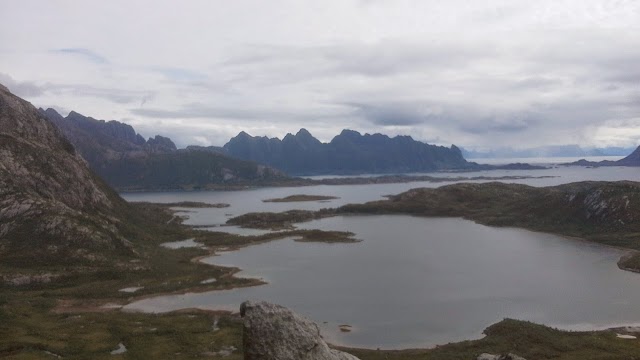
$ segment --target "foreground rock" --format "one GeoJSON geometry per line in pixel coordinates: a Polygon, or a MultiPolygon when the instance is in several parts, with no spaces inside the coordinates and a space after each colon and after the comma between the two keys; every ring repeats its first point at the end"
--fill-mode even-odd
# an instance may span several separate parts
{"type": "Polygon", "coordinates": [[[266,302],[251,302],[247,301],[241,305],[240,312],[244,320],[243,331],[244,360],[303,360],[307,359],[322,360],[359,360],[355,356],[336,350],[330,349],[321,336],[317,324],[299,315],[284,307],[266,302]]]}

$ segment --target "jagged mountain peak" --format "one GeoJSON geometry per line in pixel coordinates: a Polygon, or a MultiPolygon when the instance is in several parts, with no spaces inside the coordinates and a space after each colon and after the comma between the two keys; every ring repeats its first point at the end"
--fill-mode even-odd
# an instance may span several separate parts
{"type": "Polygon", "coordinates": [[[305,128],[301,128],[296,134],[295,136],[298,137],[313,137],[311,133],[306,129],[305,128]]]}
{"type": "Polygon", "coordinates": [[[474,165],[466,162],[458,149],[426,144],[415,140],[409,136],[397,136],[393,138],[383,134],[363,135],[357,131],[345,129],[328,143],[323,143],[314,137],[305,129],[300,129],[296,135],[287,134],[282,141],[276,138],[245,137],[242,132],[224,145],[224,149],[231,155],[242,159],[260,162],[275,167],[288,173],[297,175],[318,174],[388,173],[401,172],[430,171],[442,169],[464,169],[474,165]]]}

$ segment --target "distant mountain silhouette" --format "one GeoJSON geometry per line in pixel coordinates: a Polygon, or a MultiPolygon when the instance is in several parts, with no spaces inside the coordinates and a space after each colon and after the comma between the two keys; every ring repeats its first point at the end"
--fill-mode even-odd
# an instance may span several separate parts
{"type": "Polygon", "coordinates": [[[522,149],[515,149],[508,147],[500,147],[485,151],[470,150],[461,148],[463,155],[466,159],[510,158],[528,158],[551,157],[576,157],[599,156],[623,156],[633,151],[633,148],[615,147],[593,148],[595,147],[584,147],[575,144],[571,145],[563,145],[545,146],[522,149]]]}
{"type": "Polygon", "coordinates": [[[608,160],[597,162],[588,161],[584,159],[579,160],[575,162],[563,164],[564,165],[587,166],[621,166],[636,167],[640,167],[640,146],[630,154],[624,158],[616,161],[612,161],[608,160]]]}
{"type": "Polygon", "coordinates": [[[179,151],[169,138],[157,135],[147,140],[135,132],[134,128],[129,125],[116,121],[97,120],[72,111],[65,119],[53,109],[41,110],[39,112],[59,127],[65,136],[74,146],[93,170],[112,186],[122,190],[183,189],[206,188],[223,184],[228,185],[252,183],[257,185],[264,181],[275,181],[287,178],[284,174],[274,169],[248,161],[236,159],[201,147],[191,147],[179,151]]]}
{"type": "MultiPolygon", "coordinates": [[[[364,135],[352,130],[344,130],[328,143],[323,143],[316,139],[305,129],[301,129],[296,135],[287,134],[283,139],[251,136],[245,132],[241,132],[223,147],[229,155],[270,165],[292,175],[345,174],[427,172],[441,170],[474,170],[502,168],[476,164],[465,160],[459,148],[454,145],[447,147],[432,145],[417,141],[409,136],[397,136],[392,138],[382,134],[364,135]]],[[[523,164],[511,164],[509,168],[536,168],[523,164]]]]}

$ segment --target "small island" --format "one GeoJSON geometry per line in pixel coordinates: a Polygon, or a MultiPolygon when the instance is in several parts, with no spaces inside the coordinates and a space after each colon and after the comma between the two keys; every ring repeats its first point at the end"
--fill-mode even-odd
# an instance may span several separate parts
{"type": "Polygon", "coordinates": [[[217,203],[213,204],[201,202],[187,201],[181,201],[183,202],[178,202],[168,203],[162,204],[169,207],[173,207],[196,208],[223,208],[230,207],[230,204],[222,203],[217,203]]]}
{"type": "Polygon", "coordinates": [[[311,195],[297,194],[281,198],[277,198],[261,200],[264,202],[295,202],[316,201],[324,201],[336,199],[340,198],[333,196],[315,195],[311,195]]]}

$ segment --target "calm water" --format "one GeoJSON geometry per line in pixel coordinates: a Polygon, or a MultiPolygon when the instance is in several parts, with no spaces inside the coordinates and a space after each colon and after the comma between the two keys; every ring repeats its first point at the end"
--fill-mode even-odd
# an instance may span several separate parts
{"type": "MultiPolygon", "coordinates": [[[[245,270],[239,275],[265,278],[270,284],[257,287],[205,293],[157,297],[130,304],[127,309],[160,312],[189,307],[238,310],[240,302],[249,299],[263,299],[288,306],[320,323],[325,336],[332,342],[355,346],[390,348],[426,346],[479,337],[485,327],[506,317],[518,318],[570,329],[585,329],[640,323],[640,307],[635,306],[640,300],[640,275],[619,270],[616,265],[621,251],[570,239],[516,229],[491,228],[460,219],[420,218],[405,216],[350,216],[326,219],[300,224],[301,228],[354,231],[363,242],[352,244],[330,244],[298,243],[288,239],[246,248],[207,259],[210,263],[237,266],[245,270]],[[355,327],[352,333],[339,333],[338,325],[347,323],[355,327]]],[[[438,187],[443,183],[398,184],[257,189],[237,192],[189,192],[124,194],[128,200],[170,202],[186,200],[229,203],[232,207],[221,209],[200,209],[187,213],[192,224],[220,225],[229,217],[252,211],[282,211],[294,208],[311,209],[372,200],[420,186],[438,187]],[[299,194],[339,195],[340,199],[325,203],[262,203],[262,199],[299,194]]],[[[522,180],[517,182],[543,186],[583,180],[639,180],[640,169],[561,167],[542,171],[481,172],[467,176],[550,175],[556,178],[522,180]]],[[[225,231],[229,227],[212,228],[225,231]]]]}
{"type": "Polygon", "coordinates": [[[246,289],[159,297],[130,304],[127,309],[160,312],[187,307],[237,310],[241,302],[248,299],[272,301],[292,308],[323,324],[323,334],[333,342],[356,346],[391,348],[425,346],[478,337],[485,327],[506,317],[518,318],[566,328],[590,328],[629,323],[640,323],[640,275],[619,270],[615,265],[621,251],[561,237],[515,229],[491,228],[460,219],[399,216],[348,216],[309,222],[300,227],[354,231],[363,242],[352,244],[321,244],[297,243],[289,239],[250,247],[206,259],[210,263],[238,266],[245,270],[239,275],[264,278],[270,284],[246,289]],[[345,334],[338,331],[338,324],[354,325],[354,332],[345,334]]]}
{"type": "MultiPolygon", "coordinates": [[[[432,183],[428,181],[400,184],[353,185],[335,186],[316,186],[285,188],[263,188],[240,191],[204,191],[182,192],[140,193],[123,193],[122,196],[129,201],[169,202],[190,201],[199,201],[213,203],[228,203],[231,207],[204,209],[183,209],[191,211],[185,214],[190,217],[185,223],[193,225],[209,225],[216,226],[224,224],[231,217],[257,211],[277,212],[295,209],[317,210],[328,207],[335,207],[349,203],[360,203],[382,199],[384,195],[395,194],[419,187],[435,187],[453,183],[449,182],[432,183]],[[321,202],[265,203],[261,200],[288,196],[294,194],[307,194],[337,196],[339,199],[321,202]]],[[[591,168],[577,167],[557,167],[546,170],[533,170],[525,171],[503,170],[460,173],[431,173],[427,175],[448,178],[462,176],[468,177],[487,176],[493,177],[512,176],[553,176],[553,178],[512,180],[507,181],[535,186],[548,186],[587,180],[631,180],[640,181],[640,168],[622,167],[591,168]]],[[[226,229],[226,230],[243,233],[237,229],[226,229]]]]}

